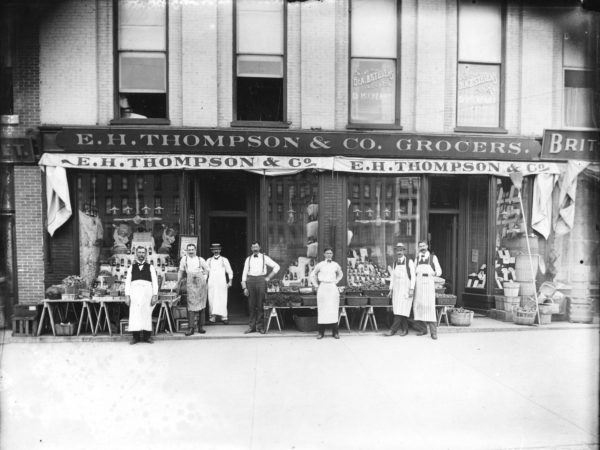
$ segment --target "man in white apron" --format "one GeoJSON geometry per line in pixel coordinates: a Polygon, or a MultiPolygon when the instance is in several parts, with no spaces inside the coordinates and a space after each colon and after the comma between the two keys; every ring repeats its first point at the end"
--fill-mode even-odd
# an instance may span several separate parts
{"type": "Polygon", "coordinates": [[[207,266],[209,267],[208,290],[209,314],[209,321],[213,323],[219,315],[223,324],[228,324],[228,313],[227,306],[228,288],[232,286],[233,271],[227,258],[221,256],[222,246],[218,243],[213,243],[210,248],[214,255],[207,260],[207,266]]]}
{"type": "Polygon", "coordinates": [[[394,321],[389,331],[385,336],[393,336],[400,330],[400,336],[404,336],[408,334],[408,319],[412,306],[412,299],[415,282],[415,267],[414,262],[405,256],[406,248],[403,243],[396,244],[396,251],[397,257],[392,269],[389,294],[388,295],[392,300],[394,321]]]}
{"type": "Polygon", "coordinates": [[[181,258],[178,276],[178,286],[183,278],[183,274],[186,273],[186,286],[188,318],[188,330],[185,334],[187,337],[193,335],[197,325],[198,333],[203,334],[207,332],[204,329],[204,311],[207,301],[207,285],[206,280],[209,270],[205,260],[201,257],[197,256],[197,250],[195,244],[189,244],[186,248],[186,254],[181,258]]]}
{"type": "Polygon", "coordinates": [[[325,260],[318,263],[314,268],[310,275],[311,283],[318,287],[317,292],[318,334],[317,339],[323,339],[325,329],[331,328],[333,337],[339,340],[338,323],[339,301],[339,292],[337,284],[343,277],[343,273],[341,268],[338,263],[332,261],[333,250],[327,247],[324,251],[325,260]]]}
{"type": "Polygon", "coordinates": [[[413,310],[415,321],[420,321],[425,323],[418,326],[422,329],[416,335],[426,335],[428,324],[432,339],[437,339],[437,320],[435,306],[435,289],[434,276],[439,277],[443,273],[436,256],[428,251],[428,244],[424,241],[420,241],[417,246],[419,251],[415,263],[416,267],[415,272],[416,277],[414,293],[413,310]]]}
{"type": "Polygon", "coordinates": [[[127,272],[125,288],[126,301],[129,306],[129,316],[128,329],[132,332],[133,336],[129,344],[135,344],[140,342],[154,343],[151,337],[152,327],[152,314],[153,308],[158,298],[158,282],[155,268],[146,261],[146,250],[143,246],[136,247],[136,259],[127,272]]]}

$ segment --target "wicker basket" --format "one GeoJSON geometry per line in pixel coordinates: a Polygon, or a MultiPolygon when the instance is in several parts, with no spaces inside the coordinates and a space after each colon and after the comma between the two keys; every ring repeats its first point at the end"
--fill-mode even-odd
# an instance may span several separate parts
{"type": "Polygon", "coordinates": [[[515,309],[513,315],[513,320],[515,324],[522,325],[533,325],[536,315],[536,311],[522,311],[515,309]]]}
{"type": "Polygon", "coordinates": [[[63,324],[65,323],[59,323],[55,324],[55,334],[58,336],[70,336],[74,335],[75,331],[75,329],[74,324],[69,322],[70,323],[63,324]]]}
{"type": "Polygon", "coordinates": [[[520,297],[504,297],[504,310],[508,312],[512,312],[514,308],[520,306],[521,301],[520,297]]]}
{"type": "Polygon", "coordinates": [[[449,294],[436,294],[436,305],[445,306],[455,306],[457,301],[457,297],[455,295],[449,294]]]}
{"type": "Polygon", "coordinates": [[[519,283],[511,282],[507,282],[503,284],[504,294],[507,297],[515,297],[519,295],[520,284],[519,283]]]}
{"type": "Polygon", "coordinates": [[[453,309],[449,310],[450,323],[454,326],[470,326],[475,312],[468,310],[460,311],[453,309]]]}

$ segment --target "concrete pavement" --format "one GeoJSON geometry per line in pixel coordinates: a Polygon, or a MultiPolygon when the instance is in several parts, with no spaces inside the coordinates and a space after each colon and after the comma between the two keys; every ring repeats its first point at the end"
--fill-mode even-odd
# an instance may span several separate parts
{"type": "Polygon", "coordinates": [[[342,340],[301,338],[275,333],[250,339],[162,339],[154,343],[131,346],[122,341],[100,340],[47,343],[10,341],[1,347],[1,449],[127,449],[403,449],[598,448],[598,327],[566,324],[572,329],[539,328],[532,332],[442,332],[438,341],[415,336],[385,338],[373,333],[342,335],[342,340]]]}

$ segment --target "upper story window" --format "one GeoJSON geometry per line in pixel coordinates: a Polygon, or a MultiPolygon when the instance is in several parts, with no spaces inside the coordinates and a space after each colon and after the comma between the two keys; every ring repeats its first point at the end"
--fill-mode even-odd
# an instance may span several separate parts
{"type": "Polygon", "coordinates": [[[466,128],[500,130],[503,126],[503,118],[501,114],[502,88],[503,32],[503,21],[502,17],[503,3],[495,0],[459,0],[458,19],[458,65],[457,88],[457,128],[466,128]]]}
{"type": "Polygon", "coordinates": [[[234,107],[235,121],[282,122],[286,119],[285,82],[285,4],[283,0],[236,0],[236,26],[235,57],[236,75],[234,79],[234,107]]]}
{"type": "Polygon", "coordinates": [[[350,73],[349,127],[369,126],[371,128],[399,126],[398,43],[398,5],[396,0],[351,0],[350,73]]]}
{"type": "Polygon", "coordinates": [[[563,70],[564,76],[563,121],[565,127],[583,127],[596,128],[600,127],[599,107],[600,99],[600,92],[595,88],[594,79],[598,76],[598,72],[594,72],[594,61],[597,61],[597,48],[595,44],[599,40],[598,31],[591,25],[593,21],[574,17],[563,34],[563,70]]]}
{"type": "Polygon", "coordinates": [[[147,2],[141,2],[137,0],[118,0],[117,26],[117,62],[116,60],[118,95],[118,117],[122,119],[149,119],[156,118],[163,119],[167,118],[167,4],[166,0],[147,2]]]}

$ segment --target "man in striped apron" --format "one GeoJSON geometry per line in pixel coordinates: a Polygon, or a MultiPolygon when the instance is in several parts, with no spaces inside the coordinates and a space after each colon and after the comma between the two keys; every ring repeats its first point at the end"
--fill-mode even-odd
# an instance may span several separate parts
{"type": "Polygon", "coordinates": [[[259,242],[255,241],[251,246],[252,255],[246,258],[243,271],[241,284],[243,289],[244,295],[248,297],[249,307],[249,327],[244,333],[246,334],[258,331],[262,334],[265,334],[264,323],[264,317],[263,302],[266,296],[266,290],[268,281],[279,271],[280,266],[268,256],[260,252],[261,248],[259,242]],[[268,268],[273,270],[267,275],[268,268]]]}
{"type": "Polygon", "coordinates": [[[391,275],[390,288],[388,295],[392,300],[394,320],[389,332],[385,336],[393,336],[400,330],[400,336],[404,336],[408,334],[408,321],[413,301],[413,293],[415,281],[415,269],[414,262],[405,256],[406,248],[403,243],[396,244],[397,259],[393,266],[391,275]]]}
{"type": "Polygon", "coordinates": [[[428,243],[422,240],[418,244],[418,253],[415,263],[416,267],[415,272],[415,283],[413,305],[414,320],[424,322],[424,324],[419,324],[421,329],[416,335],[426,335],[428,324],[432,339],[437,339],[437,321],[435,305],[435,291],[434,276],[441,277],[442,271],[436,256],[428,251],[428,243]]]}

